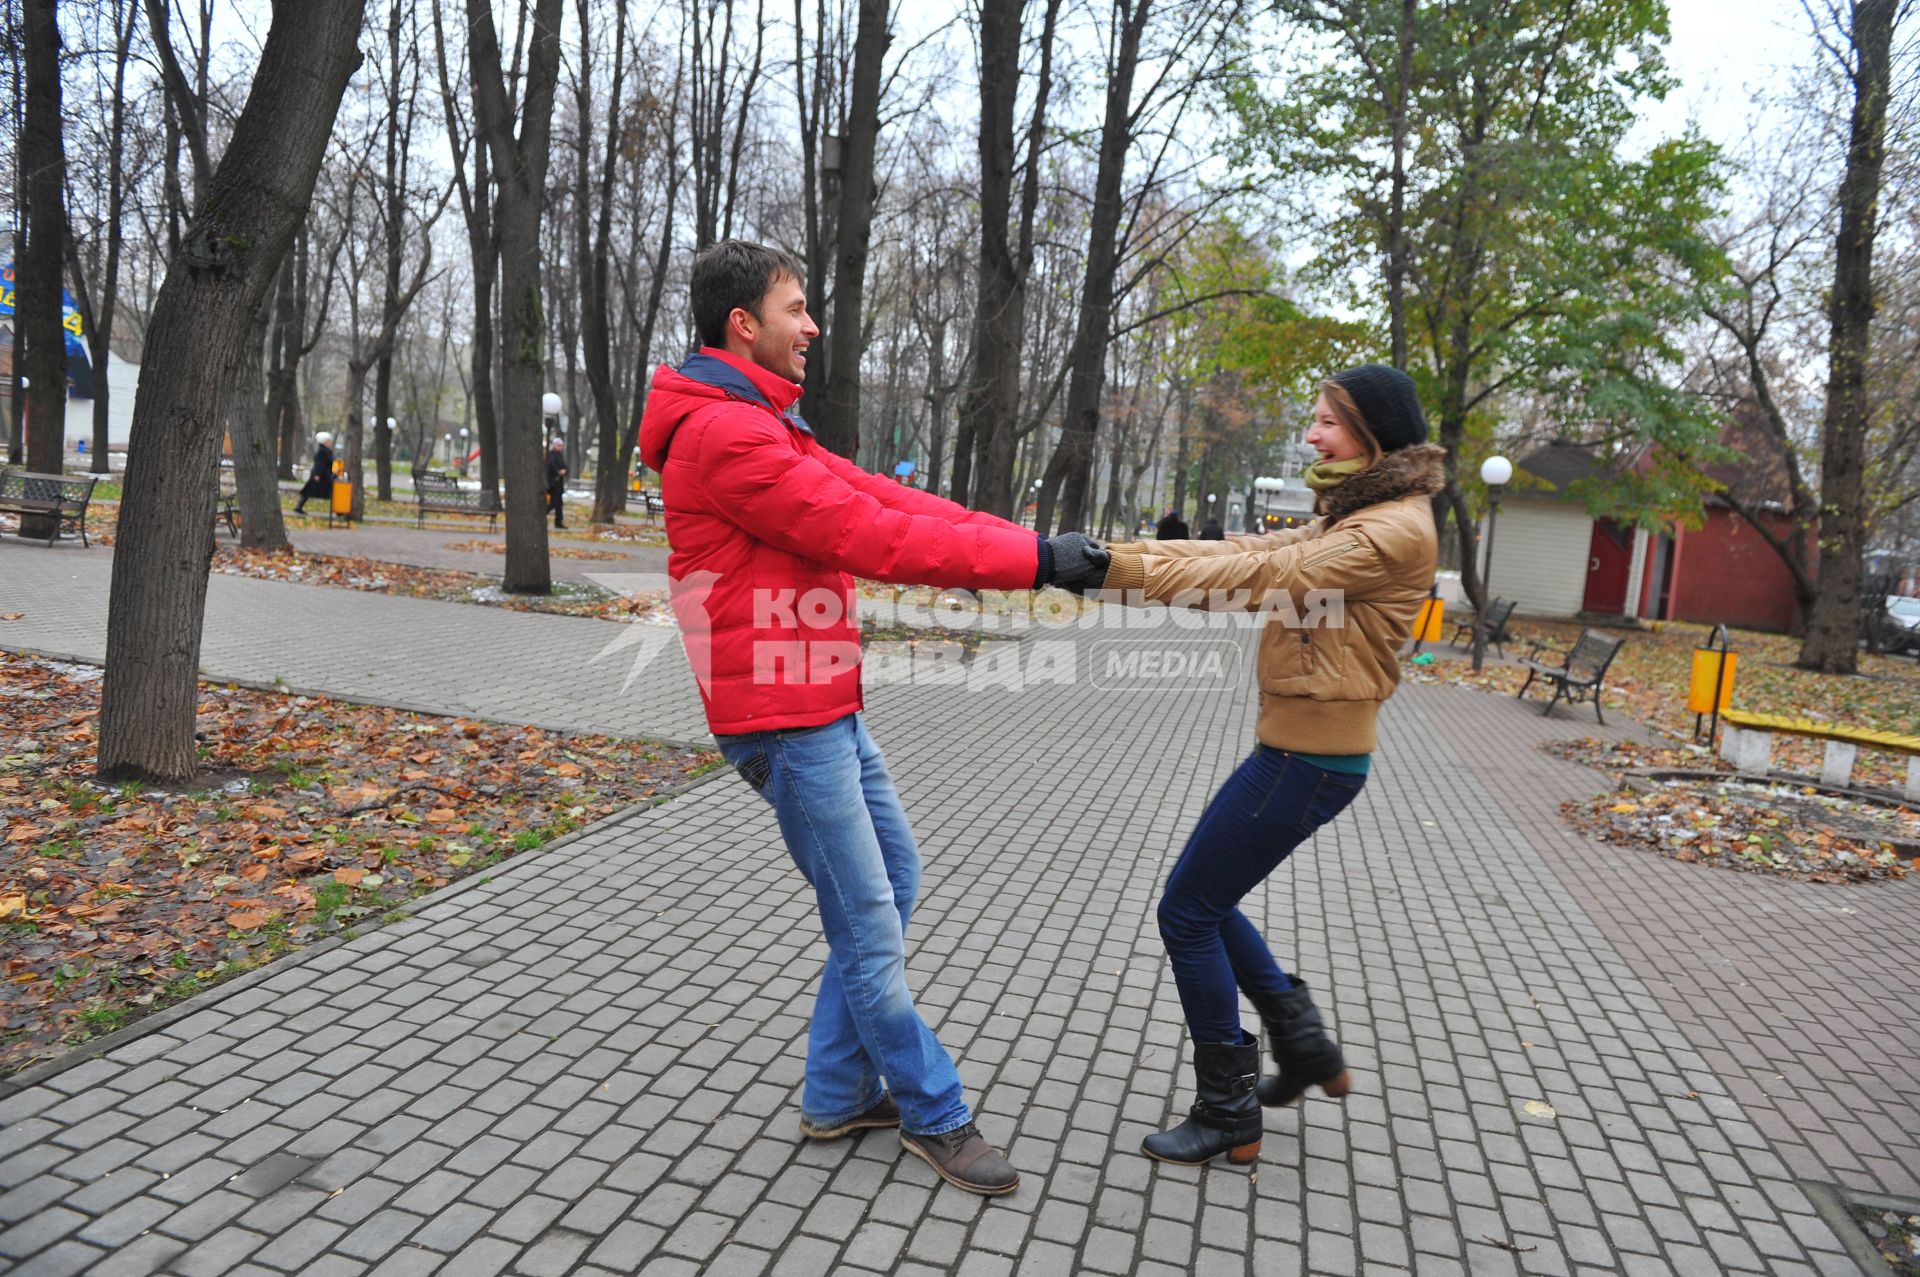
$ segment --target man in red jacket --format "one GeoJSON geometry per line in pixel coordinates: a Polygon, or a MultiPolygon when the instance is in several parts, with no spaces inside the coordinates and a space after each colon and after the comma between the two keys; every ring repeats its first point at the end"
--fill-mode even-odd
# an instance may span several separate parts
{"type": "Polygon", "coordinates": [[[906,984],[904,934],[919,885],[920,855],[883,758],[865,728],[853,574],[884,581],[977,589],[1022,589],[1096,579],[1106,567],[1104,552],[1078,533],[1044,539],[1019,526],[864,471],[822,447],[796,412],[809,344],[820,332],[808,315],[801,266],[788,254],[757,244],[726,240],[696,257],[691,284],[693,319],[703,346],[677,369],[657,369],[641,428],[642,460],[660,474],[676,612],[712,730],[725,757],[773,808],[791,856],[814,890],[829,950],[810,1029],[801,1125],[808,1138],[833,1139],[865,1129],[899,1126],[903,1145],[959,1188],[989,1196],[1013,1191],[1018,1174],[976,1129],[952,1060],[917,1012],[906,984]]]}

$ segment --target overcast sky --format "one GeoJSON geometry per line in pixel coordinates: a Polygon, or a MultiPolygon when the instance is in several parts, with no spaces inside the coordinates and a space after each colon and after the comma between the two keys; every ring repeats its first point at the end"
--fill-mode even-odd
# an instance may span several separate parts
{"type": "Polygon", "coordinates": [[[1670,0],[1671,38],[1667,55],[1681,85],[1665,102],[1646,104],[1642,129],[1648,137],[1672,136],[1691,119],[1697,121],[1706,137],[1732,150],[1756,127],[1769,128],[1771,121],[1756,121],[1751,99],[1756,90],[1780,88],[1794,65],[1807,63],[1812,46],[1811,25],[1798,0],[1670,0]]]}

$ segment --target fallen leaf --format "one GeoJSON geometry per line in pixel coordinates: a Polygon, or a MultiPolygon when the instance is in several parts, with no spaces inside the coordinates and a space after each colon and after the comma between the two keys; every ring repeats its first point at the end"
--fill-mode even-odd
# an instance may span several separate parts
{"type": "Polygon", "coordinates": [[[1553,1118],[1557,1116],[1556,1110],[1550,1105],[1544,1102],[1535,1100],[1526,1102],[1523,1106],[1523,1111],[1530,1116],[1553,1118]]]}
{"type": "Polygon", "coordinates": [[[18,612],[0,613],[0,621],[16,621],[22,619],[26,613],[18,612]]]}
{"type": "Polygon", "coordinates": [[[264,913],[253,911],[244,911],[229,915],[228,920],[229,926],[237,930],[245,931],[254,930],[265,924],[268,920],[268,916],[264,913]]]}
{"type": "Polygon", "coordinates": [[[351,887],[359,886],[366,875],[367,871],[357,867],[342,867],[336,869],[333,874],[333,880],[351,887]]]}

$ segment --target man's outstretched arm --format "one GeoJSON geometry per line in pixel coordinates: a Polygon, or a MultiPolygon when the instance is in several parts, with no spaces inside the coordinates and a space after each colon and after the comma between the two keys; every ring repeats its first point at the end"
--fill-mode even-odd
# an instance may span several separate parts
{"type": "Polygon", "coordinates": [[[949,523],[999,527],[1033,534],[1031,530],[986,512],[973,510],[961,504],[872,473],[823,448],[821,453],[825,466],[850,486],[869,495],[886,507],[908,513],[942,519],[949,523]]]}
{"type": "Polygon", "coordinates": [[[744,413],[707,433],[694,464],[718,511],[757,539],[792,553],[859,576],[887,582],[981,589],[1029,589],[1052,578],[1050,558],[1035,532],[989,517],[964,521],[896,508],[842,477],[841,468],[795,448],[785,426],[766,413],[744,413]]]}

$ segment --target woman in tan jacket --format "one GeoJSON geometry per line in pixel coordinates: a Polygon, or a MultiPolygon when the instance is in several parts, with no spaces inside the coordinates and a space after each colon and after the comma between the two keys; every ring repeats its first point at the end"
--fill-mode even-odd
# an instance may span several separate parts
{"type": "Polygon", "coordinates": [[[1328,1035],[1303,981],[1284,972],[1237,904],[1314,832],[1351,803],[1366,781],[1379,706],[1398,685],[1398,655],[1434,577],[1437,545],[1429,498],[1444,487],[1443,449],[1425,444],[1427,430],[1410,377],[1390,367],[1366,364],[1324,382],[1307,439],[1320,458],[1306,473],[1321,516],[1304,528],[1218,540],[1115,545],[1103,580],[1084,584],[1132,606],[1163,605],[1269,612],[1257,656],[1260,702],[1256,748],[1212,799],[1169,876],[1157,916],[1195,1048],[1198,1098],[1185,1122],[1145,1139],[1145,1152],[1162,1161],[1198,1165],[1225,1151],[1242,1164],[1257,1159],[1263,1126],[1260,1106],[1289,1104],[1312,1085],[1335,1097],[1346,1094],[1351,1084],[1339,1047],[1328,1035]],[[1259,1079],[1259,1043],[1241,1027],[1235,986],[1247,994],[1267,1031],[1278,1073],[1259,1079]]]}

